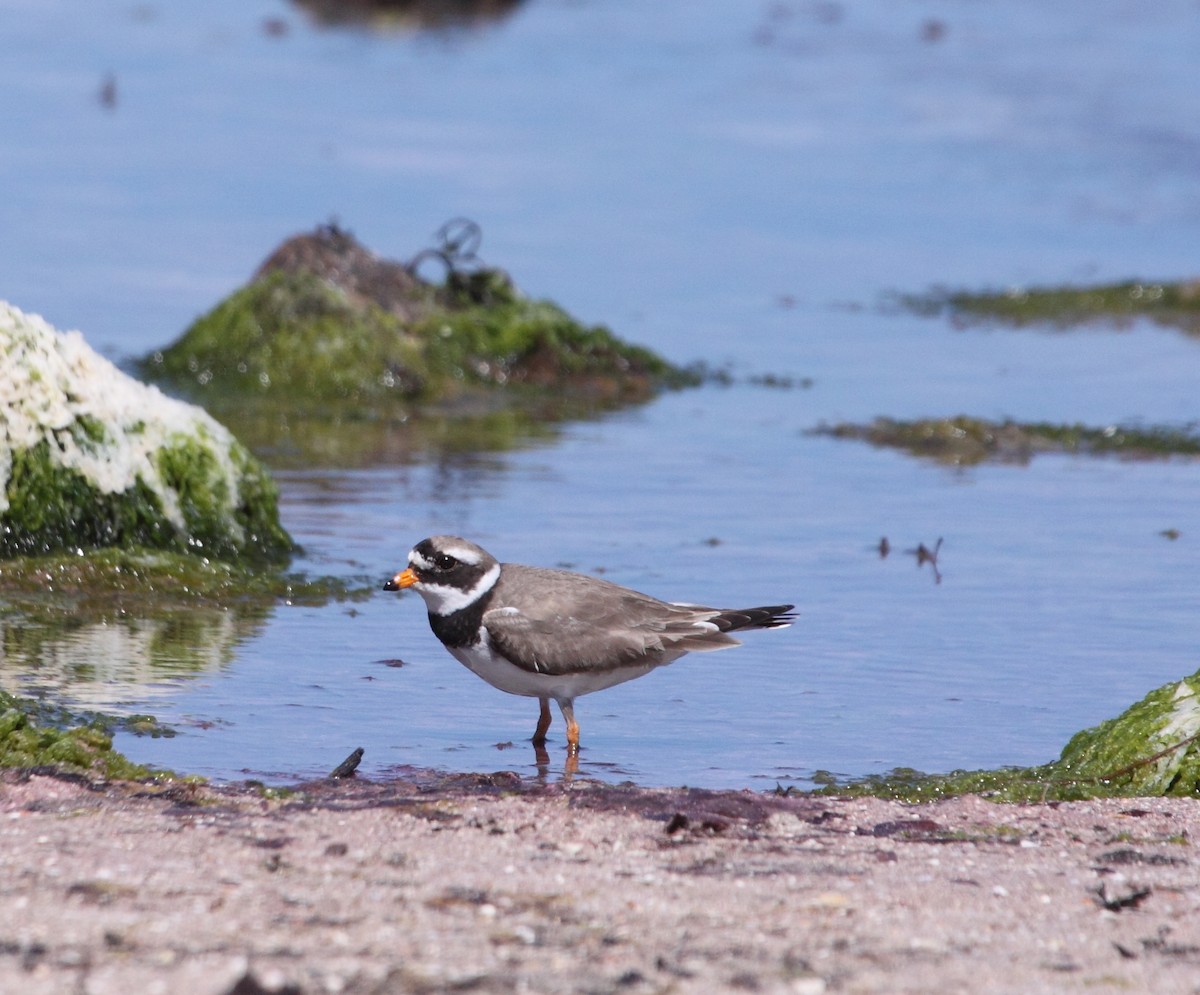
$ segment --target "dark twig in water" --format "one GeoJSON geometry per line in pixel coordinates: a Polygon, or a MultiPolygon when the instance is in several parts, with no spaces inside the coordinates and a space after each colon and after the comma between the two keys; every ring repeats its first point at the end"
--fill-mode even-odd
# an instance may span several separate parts
{"type": "Polygon", "coordinates": [[[354,750],[349,756],[330,773],[330,779],[341,779],[354,777],[357,769],[364,755],[364,749],[360,747],[354,750]]]}
{"type": "Polygon", "coordinates": [[[943,540],[940,536],[931,550],[921,542],[916,549],[905,552],[916,556],[918,568],[927,562],[929,562],[933,571],[936,584],[940,584],[942,579],[938,565],[938,557],[943,540]]]}

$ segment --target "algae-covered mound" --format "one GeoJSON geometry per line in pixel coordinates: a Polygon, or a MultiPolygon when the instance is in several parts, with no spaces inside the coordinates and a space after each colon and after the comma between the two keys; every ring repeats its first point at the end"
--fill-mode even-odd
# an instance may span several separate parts
{"type": "Polygon", "coordinates": [[[269,397],[277,405],[310,415],[318,407],[332,416],[392,415],[399,408],[461,402],[463,395],[542,388],[600,401],[637,401],[664,386],[684,382],[688,375],[646,349],[624,343],[603,327],[582,325],[555,304],[522,296],[502,271],[477,266],[473,251],[464,252],[464,240],[478,239],[478,228],[444,236],[443,248],[424,251],[409,265],[382,259],[367,251],[348,233],[332,225],[288,240],[268,258],[250,282],[196,321],[177,342],[143,361],[146,373],[216,407],[269,397]],[[444,268],[445,282],[435,284],[419,276],[417,263],[432,257],[444,268]]]}
{"type": "Polygon", "coordinates": [[[1192,334],[1200,334],[1200,280],[1193,279],[1176,282],[1132,280],[1086,286],[1016,287],[998,291],[935,291],[925,295],[901,296],[901,305],[922,314],[947,314],[959,324],[997,323],[1017,327],[1040,325],[1059,329],[1088,324],[1125,327],[1139,317],[1192,334]]]}
{"type": "Polygon", "coordinates": [[[1117,717],[1078,733],[1069,741],[1056,765],[1059,776],[1077,779],[1097,779],[1110,787],[1113,793],[1136,795],[1196,795],[1200,788],[1200,671],[1191,676],[1156,689],[1117,717]]]}
{"type": "Polygon", "coordinates": [[[962,415],[948,418],[925,418],[905,421],[881,417],[867,424],[845,423],[818,426],[812,434],[866,441],[876,446],[896,448],[949,465],[962,466],[986,462],[1027,463],[1035,454],[1056,452],[1075,455],[1116,456],[1128,459],[1152,459],[1176,456],[1200,457],[1200,436],[1190,428],[1119,426],[1094,427],[1077,424],[998,422],[962,415]]]}
{"type": "Polygon", "coordinates": [[[263,468],[224,427],[199,408],[165,396],[157,388],[136,382],[90,348],[79,332],[60,333],[42,319],[0,301],[0,519],[0,558],[114,546],[145,546],[224,558],[248,556],[275,560],[288,553],[292,542],[278,521],[276,489],[263,468]]]}

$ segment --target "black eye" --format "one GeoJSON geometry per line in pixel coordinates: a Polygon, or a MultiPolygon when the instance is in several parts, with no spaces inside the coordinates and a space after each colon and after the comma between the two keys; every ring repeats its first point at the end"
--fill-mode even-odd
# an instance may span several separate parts
{"type": "Polygon", "coordinates": [[[436,556],[434,560],[434,564],[439,570],[448,571],[457,566],[459,562],[455,557],[444,553],[436,556]]]}

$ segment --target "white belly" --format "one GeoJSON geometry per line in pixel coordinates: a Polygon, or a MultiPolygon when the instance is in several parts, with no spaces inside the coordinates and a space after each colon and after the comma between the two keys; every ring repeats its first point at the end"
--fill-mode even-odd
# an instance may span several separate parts
{"type": "Polygon", "coordinates": [[[564,675],[550,675],[532,672],[517,667],[492,649],[485,631],[480,642],[473,646],[462,648],[449,648],[449,652],[475,674],[502,691],[517,695],[569,700],[637,678],[675,659],[681,654],[669,655],[660,661],[598,672],[586,672],[564,675]]]}

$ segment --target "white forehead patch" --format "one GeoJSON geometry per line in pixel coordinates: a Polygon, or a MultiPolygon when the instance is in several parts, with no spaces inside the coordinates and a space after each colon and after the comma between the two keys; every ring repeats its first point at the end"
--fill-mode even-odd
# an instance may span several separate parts
{"type": "Polygon", "coordinates": [[[464,590],[448,585],[418,582],[412,586],[423,598],[430,613],[441,616],[447,616],[469,606],[494,586],[500,576],[500,565],[495,563],[471,588],[464,590]]]}

